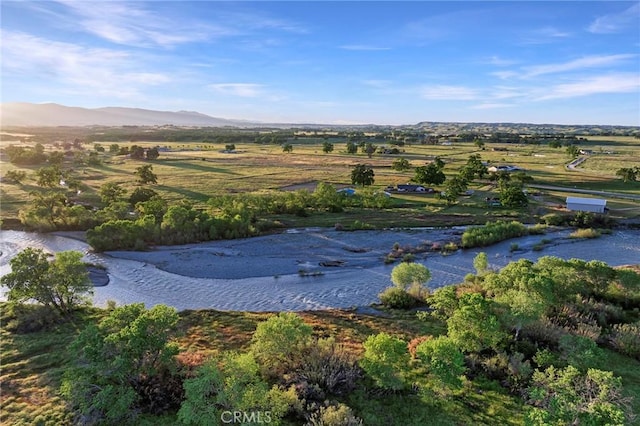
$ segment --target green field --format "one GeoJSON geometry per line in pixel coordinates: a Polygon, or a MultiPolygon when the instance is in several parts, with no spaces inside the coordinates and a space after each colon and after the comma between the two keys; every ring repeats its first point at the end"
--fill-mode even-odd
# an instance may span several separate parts
{"type": "MultiPolygon", "coordinates": [[[[370,158],[364,153],[346,154],[346,139],[334,137],[326,139],[336,147],[332,153],[322,153],[323,139],[315,137],[289,139],[294,151],[285,154],[280,146],[251,143],[236,143],[234,152],[225,152],[223,143],[181,142],[164,143],[136,141],[135,145],[146,147],[159,146],[163,149],[158,160],[149,161],[158,177],[158,184],[152,188],[170,203],[186,198],[199,207],[216,195],[277,190],[314,189],[317,182],[328,182],[338,187],[351,186],[350,173],[356,163],[370,164],[376,173],[374,187],[380,189],[409,182],[413,176],[413,170],[398,172],[391,168],[393,161],[401,157],[408,159],[412,167],[424,165],[437,156],[446,161],[444,172],[449,176],[456,174],[471,154],[479,154],[488,165],[513,165],[525,169],[534,179],[533,184],[615,192],[640,196],[640,182],[624,183],[614,175],[617,169],[640,164],[640,141],[632,137],[593,137],[581,142],[580,148],[594,151],[577,170],[568,170],[565,166],[570,160],[564,148],[551,148],[545,144],[537,145],[488,143],[482,151],[472,143],[455,142],[451,146],[411,144],[400,147],[401,153],[393,155],[376,153],[370,158]]],[[[434,195],[393,193],[394,207],[388,211],[350,212],[355,216],[361,215],[375,224],[402,225],[444,225],[449,219],[453,224],[482,222],[492,218],[517,218],[529,220],[560,205],[569,193],[561,190],[541,190],[537,196],[531,197],[529,209],[514,211],[506,209],[487,209],[484,197],[497,195],[494,187],[489,181],[476,181],[469,186],[477,192],[472,197],[461,197],[457,204],[448,206],[434,195]]],[[[68,158],[65,165],[81,183],[81,193],[75,198],[81,202],[99,206],[98,188],[106,182],[118,182],[130,192],[137,186],[132,172],[146,162],[108,153],[111,142],[97,142],[84,147],[87,152],[100,145],[108,151],[98,155],[103,164],[97,166],[78,164],[68,158]]],[[[28,201],[30,191],[38,190],[32,173],[39,167],[21,167],[30,174],[22,184],[2,183],[2,220],[16,218],[18,211],[28,201]]],[[[609,198],[610,215],[617,217],[639,217],[640,201],[609,198]]],[[[308,224],[332,224],[341,218],[311,217],[308,224]]],[[[16,168],[3,156],[1,165],[3,173],[16,168]]],[[[288,218],[295,225],[306,223],[297,218],[288,218]]],[[[379,140],[376,145],[391,146],[379,140]]],[[[130,146],[135,143],[119,143],[120,146],[130,146]]],[[[54,147],[46,146],[46,152],[52,151],[54,147]]]]}

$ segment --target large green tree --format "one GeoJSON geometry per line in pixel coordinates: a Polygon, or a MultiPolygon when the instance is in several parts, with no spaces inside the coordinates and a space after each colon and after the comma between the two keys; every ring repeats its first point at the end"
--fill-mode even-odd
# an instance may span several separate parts
{"type": "Polygon", "coordinates": [[[63,315],[67,315],[79,306],[91,303],[89,297],[93,292],[86,268],[82,261],[82,253],[75,251],[65,251],[56,253],[55,259],[50,262],[46,254],[40,249],[26,248],[9,261],[13,271],[2,277],[0,282],[9,288],[8,297],[9,302],[23,303],[33,299],[53,309],[63,315]]]}
{"type": "Polygon", "coordinates": [[[434,185],[440,185],[445,182],[446,178],[445,174],[442,172],[442,168],[440,167],[434,162],[429,164],[425,166],[420,166],[415,168],[414,176],[413,181],[421,184],[434,185]]]}
{"type": "Polygon", "coordinates": [[[157,182],[157,176],[153,172],[153,166],[149,164],[138,167],[135,171],[134,174],[138,176],[138,182],[142,184],[149,184],[147,183],[156,184],[157,182]]]}
{"type": "Polygon", "coordinates": [[[351,173],[351,180],[352,184],[362,185],[363,186],[372,185],[375,180],[374,178],[375,174],[373,170],[370,166],[363,164],[357,164],[354,168],[351,173]]]}
{"type": "Polygon", "coordinates": [[[113,424],[135,424],[136,418],[141,412],[158,414],[177,408],[182,396],[182,384],[175,373],[178,346],[171,341],[179,317],[175,309],[161,304],[147,310],[141,302],[116,308],[96,326],[91,324],[79,335],[72,348],[78,355],[75,364],[66,371],[61,390],[63,395],[80,415],[94,423],[113,424]]]}

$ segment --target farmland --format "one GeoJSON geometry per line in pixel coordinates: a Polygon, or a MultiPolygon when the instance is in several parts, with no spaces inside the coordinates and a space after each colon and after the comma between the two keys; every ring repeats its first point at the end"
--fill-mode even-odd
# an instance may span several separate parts
{"type": "MultiPolygon", "coordinates": [[[[442,145],[441,138],[435,143],[406,143],[381,136],[367,136],[362,139],[378,148],[370,157],[359,148],[357,154],[348,154],[346,148],[349,138],[344,132],[329,132],[314,134],[271,131],[278,136],[277,143],[257,143],[242,130],[231,139],[227,131],[215,141],[165,142],[137,140],[133,142],[100,141],[100,134],[88,134],[76,129],[65,139],[64,135],[35,136],[3,137],[3,149],[9,145],[30,146],[42,140],[46,154],[58,150],[65,140],[82,136],[82,144],[66,151],[65,166],[80,183],[80,193],[73,198],[83,204],[100,206],[98,191],[101,185],[111,182],[122,185],[129,193],[138,186],[133,178],[134,170],[142,164],[152,164],[154,173],[158,176],[158,184],[152,187],[170,204],[185,199],[202,208],[209,198],[221,195],[303,189],[312,191],[319,182],[329,183],[338,188],[351,186],[350,174],[353,167],[360,163],[370,165],[375,173],[374,189],[380,190],[410,181],[414,176],[413,168],[427,164],[437,156],[445,162],[444,173],[450,178],[461,169],[470,155],[477,154],[488,165],[517,165],[535,180],[530,184],[556,186],[560,189],[531,190],[529,207],[525,209],[487,208],[484,198],[496,195],[495,184],[485,179],[475,179],[468,187],[474,191],[473,196],[459,198],[457,203],[449,205],[432,194],[392,193],[392,208],[379,210],[347,211],[341,214],[312,215],[306,218],[288,217],[275,218],[290,226],[321,225],[331,226],[356,214],[377,227],[476,223],[498,218],[514,218],[530,221],[562,204],[569,193],[559,187],[614,192],[631,195],[640,195],[639,183],[622,181],[614,175],[619,168],[640,165],[639,140],[631,136],[588,136],[579,141],[580,148],[592,152],[578,168],[570,171],[564,166],[571,160],[564,147],[553,148],[546,144],[488,142],[481,148],[472,142],[453,141],[442,145]],[[110,153],[108,148],[115,143],[120,147],[140,146],[144,148],[160,147],[160,157],[155,160],[144,161],[110,153]],[[394,171],[392,165],[399,157],[409,161],[411,168],[405,171],[394,171]],[[381,147],[397,148],[397,154],[382,153],[381,147]],[[328,142],[335,148],[329,153],[323,152],[323,144],[328,142]],[[93,151],[99,161],[87,162],[87,154],[93,151]],[[283,152],[282,143],[291,144],[292,152],[283,152]],[[228,140],[233,141],[234,150],[226,150],[228,140]]],[[[2,219],[9,224],[29,199],[32,191],[38,191],[33,174],[40,166],[18,166],[8,163],[7,155],[2,155],[3,172],[16,169],[27,171],[27,178],[20,184],[2,184],[2,219]]],[[[609,198],[611,216],[626,218],[640,215],[638,200],[609,198]]]]}

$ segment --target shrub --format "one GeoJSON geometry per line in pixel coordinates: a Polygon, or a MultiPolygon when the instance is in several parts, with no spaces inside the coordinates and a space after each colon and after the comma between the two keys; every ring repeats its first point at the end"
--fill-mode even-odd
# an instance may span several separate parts
{"type": "Polygon", "coordinates": [[[464,356],[455,343],[449,338],[445,336],[440,336],[434,339],[428,339],[419,344],[416,350],[417,357],[428,367],[430,374],[447,387],[459,387],[462,383],[459,377],[465,372],[464,360],[464,356]]]}
{"type": "Polygon", "coordinates": [[[625,355],[633,357],[640,360],[640,321],[632,324],[617,324],[613,326],[610,338],[611,343],[617,351],[625,355]]]}
{"type": "Polygon", "coordinates": [[[495,222],[488,222],[484,226],[468,228],[462,235],[462,248],[480,247],[485,246],[511,238],[527,235],[529,230],[521,223],[516,221],[508,222],[499,221],[495,222]]]}
{"type": "Polygon", "coordinates": [[[304,323],[301,317],[296,314],[283,312],[268,319],[258,325],[251,341],[251,351],[267,375],[276,375],[286,370],[289,366],[298,364],[303,350],[309,345],[312,333],[312,327],[304,323]]]}
{"type": "Polygon", "coordinates": [[[176,366],[175,356],[178,352],[178,346],[169,342],[171,335],[169,330],[174,329],[178,321],[177,311],[164,305],[157,305],[147,311],[141,303],[117,307],[96,326],[91,325],[84,330],[73,344],[73,349],[79,353],[78,361],[65,371],[61,392],[81,416],[93,419],[92,423],[104,422],[109,424],[132,423],[140,412],[157,414],[176,409],[182,397],[182,381],[173,371],[176,366]]]}
{"type": "Polygon", "coordinates": [[[320,339],[302,351],[301,362],[288,377],[286,383],[294,384],[297,389],[313,389],[314,395],[304,394],[300,396],[307,400],[312,399],[322,400],[327,395],[344,395],[355,389],[357,379],[361,376],[361,371],[357,364],[356,359],[341,346],[336,344],[334,339],[320,339]]]}
{"type": "Polygon", "coordinates": [[[363,421],[354,414],[350,407],[344,404],[340,403],[337,405],[331,405],[327,407],[322,407],[310,416],[309,420],[304,426],[359,426],[363,425],[363,421]]]}
{"type": "Polygon", "coordinates": [[[546,225],[551,226],[559,226],[567,224],[570,219],[566,216],[561,215],[556,213],[552,213],[542,216],[541,218],[546,225]]]}
{"type": "Polygon", "coordinates": [[[393,286],[386,289],[378,295],[382,303],[386,306],[397,309],[407,309],[416,306],[418,301],[411,295],[406,291],[397,287],[393,286]]]}
{"type": "Polygon", "coordinates": [[[592,228],[587,228],[583,229],[579,229],[573,232],[569,235],[569,238],[580,239],[590,239],[597,238],[601,236],[601,234],[599,231],[592,228]]]}
{"type": "Polygon", "coordinates": [[[280,424],[280,420],[289,410],[291,406],[297,403],[297,397],[293,388],[285,391],[276,386],[270,387],[259,375],[259,367],[250,352],[245,354],[227,354],[220,362],[220,367],[214,363],[206,364],[199,369],[196,376],[185,381],[184,385],[185,393],[185,399],[178,413],[178,418],[183,424],[200,425],[222,424],[234,419],[232,416],[226,417],[229,412],[241,412],[252,415],[269,413],[268,417],[260,418],[243,419],[244,422],[251,422],[280,424]]]}
{"type": "Polygon", "coordinates": [[[386,333],[380,333],[378,334],[369,336],[363,345],[365,351],[360,363],[365,372],[374,380],[377,386],[385,389],[396,390],[402,390],[405,386],[405,377],[410,359],[406,343],[403,341],[386,333]]]}

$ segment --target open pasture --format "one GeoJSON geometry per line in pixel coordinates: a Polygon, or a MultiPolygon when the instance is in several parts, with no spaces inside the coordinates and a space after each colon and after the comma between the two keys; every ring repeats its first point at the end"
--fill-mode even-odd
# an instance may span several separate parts
{"type": "MultiPolygon", "coordinates": [[[[64,164],[81,183],[81,192],[76,198],[84,203],[99,204],[98,189],[108,181],[120,184],[130,193],[137,187],[134,170],[144,164],[151,164],[159,184],[151,186],[170,203],[186,198],[201,208],[209,198],[218,195],[299,188],[313,189],[316,182],[328,182],[338,187],[351,186],[351,171],[356,164],[363,163],[372,166],[375,172],[374,188],[381,189],[409,182],[413,177],[413,170],[397,171],[391,168],[395,159],[406,158],[413,167],[425,165],[438,156],[445,161],[444,172],[449,178],[457,173],[472,154],[478,154],[487,165],[513,165],[521,168],[534,178],[534,183],[569,188],[600,190],[640,195],[640,183],[624,183],[614,174],[618,168],[640,165],[640,141],[631,137],[590,138],[579,143],[580,148],[591,151],[586,161],[574,170],[567,169],[566,164],[571,160],[565,148],[553,148],[545,144],[510,144],[487,143],[483,150],[470,142],[455,142],[450,145],[431,145],[415,144],[399,146],[400,154],[381,154],[377,152],[370,157],[359,150],[357,154],[347,154],[345,138],[296,137],[288,140],[293,146],[292,152],[286,154],[278,144],[236,143],[233,151],[225,151],[225,144],[205,142],[168,142],[140,141],[117,144],[122,146],[160,147],[160,157],[152,161],[143,161],[109,153],[110,142],[97,142],[85,146],[85,152],[101,145],[106,151],[99,154],[101,165],[81,164],[68,157],[64,164]],[[325,141],[335,145],[332,153],[324,153],[321,146],[325,141]]],[[[386,223],[395,227],[400,222],[413,225],[444,224],[437,216],[455,223],[475,223],[501,217],[528,220],[551,206],[562,202],[559,195],[542,193],[540,197],[530,198],[530,207],[524,210],[494,209],[487,208],[484,198],[497,195],[494,186],[487,182],[474,182],[469,187],[476,192],[470,197],[461,197],[456,205],[448,206],[435,195],[393,193],[393,209],[382,211],[360,212],[356,214],[378,225],[386,223]]],[[[14,169],[24,169],[29,175],[22,184],[2,184],[2,219],[15,218],[19,210],[29,198],[29,193],[37,189],[34,176],[37,166],[15,167],[3,155],[1,165],[3,172],[14,169]]],[[[638,216],[638,202],[616,200],[612,206],[622,216],[638,216]]],[[[289,219],[296,224],[316,223],[331,224],[341,221],[340,215],[321,218],[289,219]]],[[[374,141],[377,146],[394,147],[386,141],[374,141]]],[[[55,148],[46,145],[47,153],[55,148]]]]}

